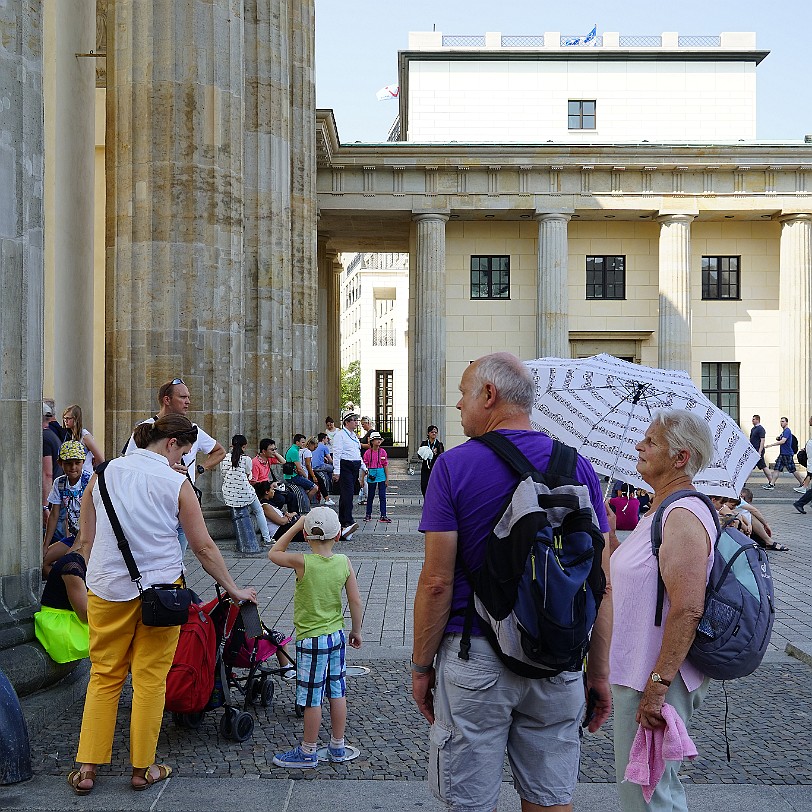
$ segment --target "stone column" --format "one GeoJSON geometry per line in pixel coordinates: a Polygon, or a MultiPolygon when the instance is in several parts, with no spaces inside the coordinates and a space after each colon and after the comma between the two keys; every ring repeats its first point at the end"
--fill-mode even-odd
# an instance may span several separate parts
{"type": "Polygon", "coordinates": [[[446,423],[446,307],[445,230],[448,213],[421,213],[413,216],[416,229],[416,249],[411,284],[414,310],[412,351],[410,355],[410,400],[412,404],[409,415],[409,448],[413,453],[424,436],[428,425],[435,424],[443,428],[446,423]]]}
{"type": "Polygon", "coordinates": [[[780,414],[788,417],[790,426],[803,444],[807,431],[808,418],[812,413],[812,213],[798,213],[780,217],[781,226],[780,247],[779,311],[781,320],[779,332],[779,398],[780,414]]]}
{"type": "Polygon", "coordinates": [[[537,320],[536,357],[551,357],[570,358],[568,319],[568,241],[567,232],[570,213],[536,213],[538,224],[537,320]]]}
{"type": "Polygon", "coordinates": [[[683,370],[690,375],[692,370],[690,272],[691,251],[690,246],[691,224],[695,215],[687,214],[669,214],[656,218],[661,225],[659,245],[659,315],[658,338],[658,364],[661,368],[683,370]]]}
{"type": "Polygon", "coordinates": [[[55,398],[58,419],[64,407],[75,402],[82,406],[84,424],[93,432],[93,335],[94,195],[96,62],[103,60],[87,57],[75,57],[75,53],[88,53],[96,47],[96,0],[47,0],[43,5],[44,27],[47,44],[44,76],[46,161],[45,188],[45,247],[47,312],[53,314],[50,324],[46,322],[45,393],[55,398]]]}
{"type": "Polygon", "coordinates": [[[245,204],[246,390],[247,433],[276,438],[279,443],[288,442],[294,432],[315,429],[317,361],[316,338],[317,273],[315,191],[315,119],[313,33],[313,0],[245,0],[245,204]]]}
{"type": "Polygon", "coordinates": [[[33,614],[38,607],[41,549],[41,474],[42,444],[41,433],[43,296],[43,167],[42,18],[41,3],[33,0],[12,0],[0,4],[0,101],[3,105],[0,150],[0,274],[3,294],[0,298],[0,423],[4,447],[14,450],[14,461],[7,460],[0,485],[0,665],[18,689],[31,677],[31,662],[22,649],[33,651],[33,646],[8,650],[33,639],[33,614]]]}
{"type": "MultiPolygon", "coordinates": [[[[224,0],[186,0],[182,3],[115,0],[108,7],[106,179],[107,183],[106,246],[106,298],[107,454],[119,449],[138,420],[155,411],[157,387],[177,375],[185,380],[192,394],[191,417],[227,447],[231,435],[243,426],[242,396],[244,331],[243,266],[243,41],[242,5],[224,0]]],[[[204,477],[201,485],[210,489],[212,477],[204,477]]]]}
{"type": "Polygon", "coordinates": [[[341,349],[340,326],[341,301],[340,296],[341,273],[344,269],[336,252],[326,252],[327,304],[325,318],[321,327],[326,333],[322,340],[327,344],[326,380],[321,384],[325,392],[325,413],[322,418],[331,415],[339,425],[341,405],[340,400],[340,373],[341,369],[340,358],[341,349]]]}

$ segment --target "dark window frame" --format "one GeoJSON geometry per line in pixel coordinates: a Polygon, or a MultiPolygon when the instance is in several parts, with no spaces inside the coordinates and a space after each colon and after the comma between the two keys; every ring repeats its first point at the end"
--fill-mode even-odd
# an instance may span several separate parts
{"type": "Polygon", "coordinates": [[[702,378],[702,393],[715,405],[730,416],[738,425],[739,424],[741,391],[740,387],[741,377],[740,362],[702,362],[701,372],[702,378]],[[730,383],[735,376],[735,387],[730,383]]]}
{"type": "Polygon", "coordinates": [[[394,371],[390,369],[375,370],[375,412],[376,418],[375,427],[382,432],[391,432],[394,420],[394,371]]]}
{"type": "Polygon", "coordinates": [[[702,300],[713,301],[725,300],[730,301],[741,301],[741,255],[703,255],[701,259],[702,293],[702,300]],[[735,261],[735,269],[730,268],[731,262],[735,261]],[[715,274],[715,279],[712,279],[711,274],[715,274]],[[717,267],[710,267],[713,263],[717,267]]]}
{"type": "Polygon", "coordinates": [[[594,99],[568,99],[567,114],[569,130],[595,130],[597,127],[597,101],[594,99]],[[585,107],[587,105],[592,105],[590,113],[585,107]],[[577,104],[577,109],[572,106],[577,104]]]}
{"type": "Polygon", "coordinates": [[[486,300],[505,301],[510,299],[510,255],[470,255],[470,300],[486,300]],[[496,259],[502,267],[494,267],[496,259]],[[493,293],[498,286],[501,292],[493,293]],[[500,276],[495,282],[495,275],[500,276]]]}
{"type": "Polygon", "coordinates": [[[592,301],[621,301],[626,299],[626,255],[586,255],[585,260],[586,283],[585,288],[586,299],[592,301]],[[611,264],[616,264],[617,260],[621,260],[622,268],[608,268],[610,260],[615,261],[611,264]],[[621,273],[621,278],[619,282],[615,279],[609,279],[609,274],[621,273]],[[600,260],[601,268],[595,268],[596,260],[600,260]],[[600,281],[595,281],[595,274],[600,274],[600,281]],[[590,274],[594,275],[590,282],[590,274]],[[607,293],[611,288],[612,294],[607,293]],[[589,268],[591,262],[593,267],[589,268]]]}

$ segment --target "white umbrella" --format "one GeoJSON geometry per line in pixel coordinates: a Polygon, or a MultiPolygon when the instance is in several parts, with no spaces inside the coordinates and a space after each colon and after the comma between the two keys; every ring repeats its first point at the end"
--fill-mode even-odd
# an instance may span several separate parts
{"type": "Polygon", "coordinates": [[[715,452],[711,463],[693,478],[696,489],[709,494],[738,496],[758,457],[749,440],[732,418],[709,401],[685,372],[648,367],[626,362],[605,353],[584,359],[545,358],[526,362],[536,383],[536,393],[531,418],[533,427],[573,447],[590,460],[597,471],[641,488],[649,488],[636,470],[638,455],[634,448],[644,435],[654,409],[680,409],[695,412],[709,424],[714,441],[715,452]]]}

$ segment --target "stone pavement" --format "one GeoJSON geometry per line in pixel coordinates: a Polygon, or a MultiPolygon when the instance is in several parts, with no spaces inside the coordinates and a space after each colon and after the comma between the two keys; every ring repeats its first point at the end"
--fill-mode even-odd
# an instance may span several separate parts
{"type": "MultiPolygon", "coordinates": [[[[254,708],[256,723],[252,738],[242,744],[226,741],[219,735],[220,710],[208,714],[198,732],[176,728],[167,716],[158,745],[159,757],[174,765],[175,775],[163,788],[141,794],[126,791],[129,691],[125,691],[112,760],[90,799],[75,798],[64,784],[64,776],[72,766],[81,715],[84,679],[78,674],[73,685],[24,700],[31,727],[35,780],[0,791],[0,809],[234,809],[256,804],[268,809],[314,808],[327,804],[333,809],[439,808],[426,787],[426,724],[410,701],[408,664],[411,647],[412,605],[422,559],[422,540],[416,529],[421,508],[418,477],[407,477],[403,461],[393,461],[388,511],[395,521],[391,524],[369,523],[341,547],[354,563],[365,608],[362,650],[348,650],[349,663],[367,666],[370,673],[348,679],[349,712],[347,740],[362,750],[359,759],[340,765],[324,764],[314,771],[290,772],[272,766],[271,755],[299,742],[302,721],[295,716],[293,685],[277,680],[273,708],[254,708]]],[[[770,492],[760,490],[761,479],[750,484],[777,537],[792,550],[770,555],[779,606],[770,654],[754,676],[725,685],[714,683],[691,731],[701,755],[682,769],[695,810],[723,812],[728,809],[812,810],[812,733],[810,727],[812,692],[809,664],[784,653],[788,644],[802,657],[812,658],[812,580],[809,576],[812,518],[795,513],[789,480],[770,492]],[[726,761],[724,731],[726,702],[732,761],[726,761]]],[[[233,574],[240,583],[255,585],[260,595],[260,612],[267,625],[292,630],[293,572],[277,569],[265,556],[250,557],[234,554],[232,542],[220,544],[233,574]]],[[[606,811],[616,809],[610,723],[584,741],[577,809],[606,811]]],[[[190,584],[206,598],[214,594],[212,582],[192,556],[188,562],[190,584]]],[[[512,788],[506,783],[499,809],[518,808],[512,788]]]]}

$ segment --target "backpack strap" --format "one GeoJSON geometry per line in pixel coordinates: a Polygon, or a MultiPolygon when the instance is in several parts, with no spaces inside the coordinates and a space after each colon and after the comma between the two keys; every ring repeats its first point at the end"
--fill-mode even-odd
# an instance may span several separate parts
{"type": "MultiPolygon", "coordinates": [[[[483,443],[492,450],[522,478],[537,473],[536,468],[509,438],[497,431],[491,431],[472,439],[483,443]]],[[[553,444],[550,458],[546,471],[550,475],[573,479],[577,462],[577,453],[575,449],[551,438],[553,444]]]]}
{"type": "MultiPolygon", "coordinates": [[[[496,431],[492,431],[471,439],[479,441],[488,447],[517,473],[520,480],[528,476],[535,478],[539,473],[535,467],[508,437],[496,431]]],[[[551,438],[553,443],[550,460],[546,470],[548,475],[573,479],[577,462],[577,453],[575,449],[551,438]]],[[[458,545],[457,557],[471,587],[471,591],[465,613],[458,657],[464,660],[469,660],[470,640],[475,612],[473,572],[468,568],[458,545]]]]}
{"type": "Polygon", "coordinates": [[[685,489],[674,492],[664,499],[655,513],[652,524],[651,533],[651,543],[652,553],[657,561],[658,582],[657,587],[657,601],[655,611],[655,626],[661,627],[665,588],[659,565],[659,551],[662,541],[662,522],[664,511],[673,503],[685,497],[692,497],[700,499],[709,509],[716,525],[717,539],[721,531],[716,509],[708,496],[695,490],[685,489]]]}

